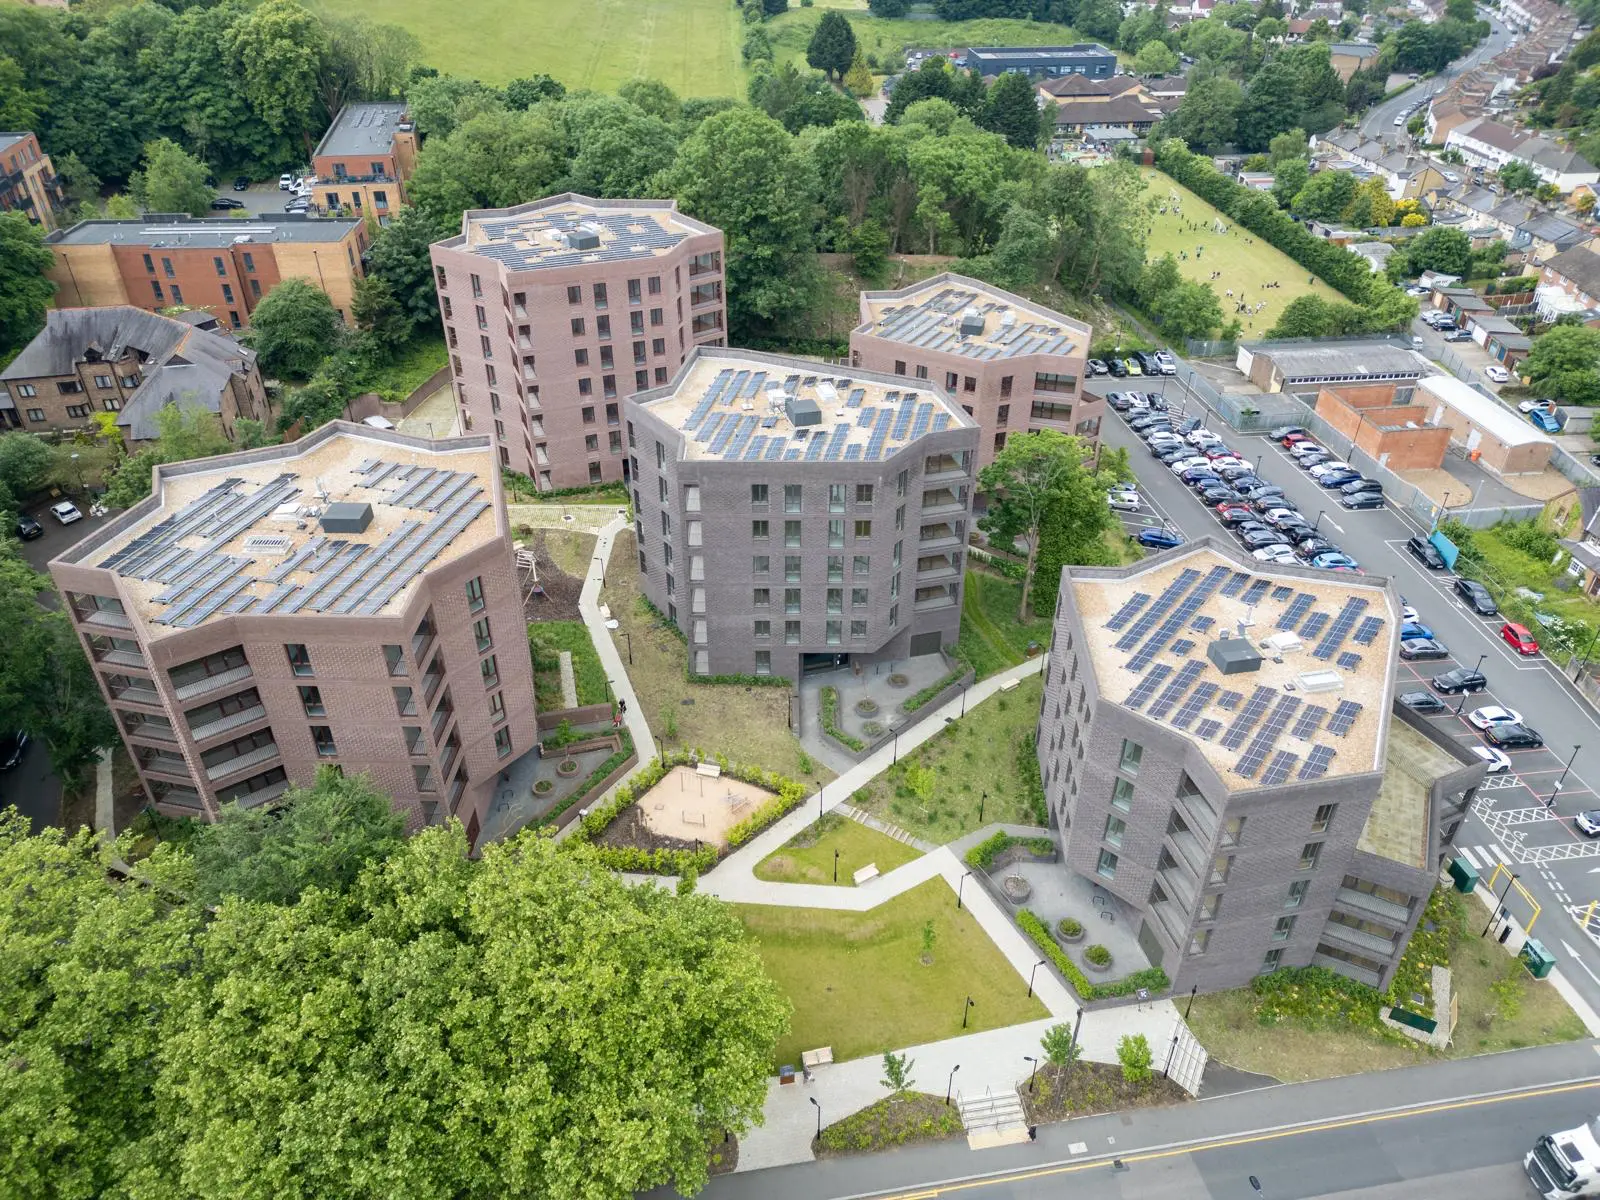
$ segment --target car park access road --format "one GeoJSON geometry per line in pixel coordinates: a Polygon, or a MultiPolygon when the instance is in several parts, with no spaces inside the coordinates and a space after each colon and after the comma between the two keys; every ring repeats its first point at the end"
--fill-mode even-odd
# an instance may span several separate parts
{"type": "MultiPolygon", "coordinates": [[[[1600,718],[1557,667],[1541,656],[1524,659],[1499,637],[1500,618],[1479,617],[1455,597],[1449,572],[1428,570],[1403,548],[1408,537],[1429,531],[1392,507],[1350,512],[1299,468],[1284,449],[1264,435],[1234,435],[1220,417],[1207,411],[1177,376],[1165,379],[1165,396],[1172,414],[1198,415],[1267,480],[1278,485],[1321,532],[1357,560],[1366,573],[1388,577],[1453,653],[1450,660],[1398,664],[1397,693],[1428,687],[1426,680],[1455,666],[1481,666],[1489,685],[1485,692],[1467,697],[1462,716],[1455,713],[1460,698],[1449,698],[1450,712],[1430,719],[1463,746],[1487,745],[1463,714],[1485,703],[1517,709],[1545,740],[1543,749],[1510,751],[1512,772],[1487,778],[1450,851],[1474,862],[1486,880],[1496,863],[1507,863],[1543,907],[1532,933],[1561,961],[1564,976],[1600,1010],[1600,907],[1587,931],[1579,922],[1592,902],[1600,899],[1600,839],[1587,839],[1572,823],[1573,814],[1600,806],[1600,718]]],[[[1127,448],[1146,512],[1118,514],[1127,529],[1162,524],[1190,539],[1211,533],[1237,546],[1236,540],[1194,494],[1156,459],[1109,406],[1101,431],[1105,444],[1127,448]]],[[[1161,390],[1161,380],[1112,380],[1098,376],[1087,385],[1092,392],[1161,390]]],[[[1507,904],[1524,925],[1532,913],[1513,890],[1507,904]]]]}

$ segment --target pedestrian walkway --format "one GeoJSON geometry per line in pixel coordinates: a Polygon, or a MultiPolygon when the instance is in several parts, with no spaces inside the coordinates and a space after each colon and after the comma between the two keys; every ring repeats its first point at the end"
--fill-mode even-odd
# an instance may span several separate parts
{"type": "Polygon", "coordinates": [[[896,841],[913,847],[927,853],[937,848],[936,844],[916,837],[899,827],[855,808],[848,804],[841,804],[835,811],[851,820],[882,833],[896,841]]]}
{"type": "Polygon", "coordinates": [[[109,748],[102,751],[96,767],[95,827],[103,841],[111,842],[116,838],[112,758],[113,750],[109,748]]]}
{"type": "Polygon", "coordinates": [[[562,650],[558,654],[559,676],[564,708],[570,709],[578,707],[578,701],[572,655],[570,651],[562,650]]]}

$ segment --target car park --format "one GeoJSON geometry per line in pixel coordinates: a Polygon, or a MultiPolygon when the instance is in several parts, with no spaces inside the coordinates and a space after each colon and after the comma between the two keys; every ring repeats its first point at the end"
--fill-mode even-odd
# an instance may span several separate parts
{"type": "Polygon", "coordinates": [[[1513,622],[1507,622],[1502,625],[1500,632],[1502,638],[1520,654],[1527,656],[1537,655],[1539,651],[1539,644],[1527,627],[1513,622]]]}
{"type": "Polygon", "coordinates": [[[1182,539],[1178,536],[1165,530],[1153,529],[1144,529],[1134,536],[1141,546],[1156,549],[1167,549],[1176,547],[1182,544],[1182,539]]]}
{"type": "Polygon", "coordinates": [[[1497,705],[1488,705],[1473,709],[1467,715],[1467,719],[1476,729],[1485,730],[1491,725],[1501,723],[1522,724],[1522,716],[1518,711],[1497,705]]]}
{"type": "Polygon", "coordinates": [[[1502,384],[1507,383],[1510,377],[1505,368],[1495,365],[1491,365],[1482,369],[1484,374],[1491,382],[1502,384]]]}
{"type": "Polygon", "coordinates": [[[1288,546],[1274,545],[1259,548],[1251,551],[1252,557],[1259,561],[1275,565],[1290,566],[1299,566],[1298,561],[1288,546]]]}
{"type": "Polygon", "coordinates": [[[62,501],[50,506],[49,512],[63,525],[70,524],[82,519],[82,514],[71,501],[62,501]]]}
{"type": "Polygon", "coordinates": [[[1430,692],[1418,690],[1401,694],[1399,700],[1402,705],[1421,715],[1437,715],[1450,711],[1449,706],[1430,692]]]}
{"type": "Polygon", "coordinates": [[[1423,565],[1432,570],[1441,570],[1445,568],[1445,563],[1437,548],[1428,540],[1420,536],[1411,536],[1405,544],[1406,550],[1423,565]]]}
{"type": "Polygon", "coordinates": [[[15,525],[17,536],[24,541],[37,539],[44,534],[44,528],[37,520],[30,516],[23,514],[17,517],[15,525]]]}
{"type": "Polygon", "coordinates": [[[17,730],[0,735],[0,770],[9,770],[15,768],[21,762],[30,739],[28,732],[17,730]]]}
{"type": "Polygon", "coordinates": [[[1497,774],[1510,772],[1512,764],[1509,757],[1499,750],[1491,747],[1475,746],[1471,748],[1473,754],[1486,764],[1486,774],[1497,774]]]}
{"type": "Polygon", "coordinates": [[[1139,494],[1133,491],[1118,491],[1109,493],[1107,498],[1109,506],[1115,511],[1138,512],[1141,507],[1141,500],[1139,494]]]}
{"type": "Polygon", "coordinates": [[[1478,670],[1465,668],[1455,668],[1431,679],[1431,684],[1436,691],[1445,694],[1478,693],[1487,689],[1487,677],[1478,670]]]}
{"type": "Polygon", "coordinates": [[[1384,508],[1385,502],[1383,492],[1371,490],[1342,495],[1339,501],[1342,507],[1352,510],[1363,510],[1384,508]]]}
{"type": "Polygon", "coordinates": [[[1535,730],[1516,722],[1494,723],[1483,730],[1484,738],[1494,746],[1501,749],[1536,749],[1544,745],[1541,735],[1535,730]]]}
{"type": "Polygon", "coordinates": [[[1453,582],[1455,591],[1467,605],[1480,615],[1489,616],[1498,615],[1498,608],[1488,590],[1481,584],[1475,581],[1457,577],[1453,582]]]}
{"type": "Polygon", "coordinates": [[[1448,647],[1437,639],[1423,638],[1402,640],[1399,653],[1401,659],[1409,661],[1435,660],[1448,658],[1450,654],[1448,647]]]}
{"type": "Polygon", "coordinates": [[[1588,837],[1600,836],[1600,809],[1592,809],[1580,812],[1574,816],[1574,826],[1588,837]]]}

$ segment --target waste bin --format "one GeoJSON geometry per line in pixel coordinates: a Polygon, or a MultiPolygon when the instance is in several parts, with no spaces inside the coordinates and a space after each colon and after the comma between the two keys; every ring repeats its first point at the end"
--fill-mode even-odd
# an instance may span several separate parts
{"type": "Polygon", "coordinates": [[[1477,870],[1465,857],[1457,857],[1450,862],[1448,871],[1457,891],[1466,894],[1471,894],[1475,889],[1479,881],[1479,875],[1477,870]]]}
{"type": "Polygon", "coordinates": [[[790,1085],[794,1084],[796,1075],[796,1068],[791,1064],[784,1064],[780,1066],[779,1079],[781,1085],[790,1085]]]}
{"type": "Polygon", "coordinates": [[[1541,979],[1547,977],[1555,964],[1556,960],[1539,940],[1528,938],[1520,952],[1519,956],[1533,977],[1541,979]]]}

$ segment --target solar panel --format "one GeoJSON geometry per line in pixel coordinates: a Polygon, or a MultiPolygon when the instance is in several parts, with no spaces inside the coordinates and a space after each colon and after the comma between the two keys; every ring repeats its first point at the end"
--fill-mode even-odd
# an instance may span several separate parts
{"type": "Polygon", "coordinates": [[[1250,578],[1249,572],[1235,572],[1221,590],[1221,595],[1231,598],[1238,595],[1250,578]]]}
{"type": "Polygon", "coordinates": [[[1259,602],[1262,597],[1273,585],[1267,580],[1255,580],[1245,591],[1242,598],[1245,603],[1252,605],[1259,602]]]}
{"type": "Polygon", "coordinates": [[[1319,643],[1313,651],[1313,657],[1325,660],[1331,658],[1340,648],[1359,618],[1369,605],[1369,601],[1363,597],[1353,597],[1347,600],[1319,643]]]}
{"type": "Polygon", "coordinates": [[[1276,601],[1283,601],[1288,599],[1293,593],[1293,588],[1288,586],[1280,586],[1273,589],[1271,594],[1271,598],[1276,601]]]}
{"type": "Polygon", "coordinates": [[[846,407],[853,408],[860,408],[867,391],[863,388],[857,388],[852,390],[846,402],[846,407]]]}
{"type": "Polygon", "coordinates": [[[1372,616],[1364,617],[1354,634],[1354,641],[1360,644],[1369,645],[1373,642],[1384,624],[1383,618],[1372,616]]]}
{"type": "Polygon", "coordinates": [[[1176,599],[1200,577],[1200,573],[1192,569],[1184,569],[1178,576],[1161,594],[1154,603],[1114,645],[1118,649],[1131,649],[1164,617],[1176,599]]]}
{"type": "Polygon", "coordinates": [[[1262,786],[1276,786],[1286,782],[1298,761],[1298,756],[1291,751],[1283,750],[1277,752],[1268,766],[1261,780],[1262,786]]]}
{"type": "Polygon", "coordinates": [[[1162,691],[1160,695],[1151,706],[1147,715],[1154,720],[1164,719],[1188,689],[1206,668],[1206,664],[1201,662],[1191,662],[1184,665],[1162,691]]]}
{"type": "Polygon", "coordinates": [[[1247,778],[1252,778],[1287,727],[1290,720],[1303,701],[1297,696],[1282,696],[1278,700],[1266,722],[1251,741],[1237,768],[1238,773],[1247,778]]]}
{"type": "Polygon", "coordinates": [[[1127,669],[1142,670],[1187,623],[1228,574],[1228,568],[1219,566],[1212,569],[1200,583],[1174,608],[1172,612],[1150,636],[1126,665],[1127,669]]]}
{"type": "Polygon", "coordinates": [[[1340,701],[1328,723],[1328,732],[1338,736],[1344,736],[1348,731],[1363,707],[1359,702],[1349,701],[1340,701]]]}
{"type": "Polygon", "coordinates": [[[1300,633],[1302,640],[1308,642],[1317,637],[1332,618],[1326,612],[1313,612],[1306,619],[1300,633]]]}
{"type": "Polygon", "coordinates": [[[1129,708],[1140,709],[1150,698],[1158,687],[1172,672],[1172,668],[1164,664],[1159,664],[1151,668],[1129,696],[1126,703],[1129,708]]]}
{"type": "Polygon", "coordinates": [[[1280,616],[1275,627],[1282,630],[1290,630],[1294,628],[1305,614],[1312,608],[1316,600],[1316,596],[1305,593],[1299,593],[1280,616]]]}
{"type": "Polygon", "coordinates": [[[1328,710],[1320,705],[1311,704],[1301,713],[1291,733],[1293,737],[1303,739],[1312,735],[1328,715],[1328,710]]]}
{"type": "Polygon", "coordinates": [[[1206,680],[1197,686],[1171,721],[1172,726],[1181,729],[1187,729],[1219,689],[1217,684],[1206,680]]]}
{"type": "Polygon", "coordinates": [[[1191,629],[1195,631],[1203,633],[1208,631],[1215,625],[1215,620],[1209,616],[1202,615],[1195,618],[1191,623],[1191,629]]]}
{"type": "Polygon", "coordinates": [[[1336,750],[1320,744],[1313,748],[1297,778],[1303,782],[1321,778],[1336,755],[1336,750]]]}
{"type": "Polygon", "coordinates": [[[1229,749],[1239,749],[1256,725],[1265,714],[1274,693],[1273,689],[1265,687],[1257,687],[1230,726],[1222,741],[1223,746],[1229,749]]]}
{"type": "Polygon", "coordinates": [[[1200,722],[1196,727],[1196,736],[1209,741],[1221,728],[1221,723],[1212,719],[1207,719],[1200,722]]]}
{"type": "Polygon", "coordinates": [[[1173,642],[1171,648],[1174,654],[1181,656],[1187,655],[1194,647],[1195,643],[1189,639],[1180,639],[1173,642]]]}
{"type": "Polygon", "coordinates": [[[1229,711],[1236,709],[1243,697],[1242,693],[1234,691],[1223,691],[1217,701],[1218,706],[1223,709],[1229,711]]]}
{"type": "Polygon", "coordinates": [[[1352,652],[1341,652],[1337,657],[1337,665],[1342,668],[1348,670],[1353,670],[1358,667],[1363,658],[1360,654],[1352,652]]]}
{"type": "Polygon", "coordinates": [[[1113,631],[1122,629],[1151,598],[1149,594],[1136,592],[1119,608],[1107,622],[1105,628],[1113,631]]]}

